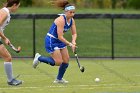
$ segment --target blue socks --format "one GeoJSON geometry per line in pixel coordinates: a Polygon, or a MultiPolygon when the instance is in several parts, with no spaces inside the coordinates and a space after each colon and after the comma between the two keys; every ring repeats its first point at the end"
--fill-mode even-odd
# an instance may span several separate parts
{"type": "Polygon", "coordinates": [[[49,64],[52,66],[56,65],[55,64],[55,62],[53,58],[51,57],[46,57],[40,56],[38,59],[39,61],[44,63],[49,64]]]}
{"type": "MultiPolygon", "coordinates": [[[[60,80],[62,79],[67,68],[69,64],[67,63],[62,63],[59,68],[58,75],[57,74],[57,79],[60,80]]],[[[55,62],[53,58],[51,57],[46,57],[40,56],[38,59],[39,61],[44,63],[49,64],[52,66],[56,65],[55,64],[55,62]]]]}
{"type": "Polygon", "coordinates": [[[59,68],[59,73],[58,71],[57,79],[60,80],[62,79],[67,68],[69,64],[67,63],[62,63],[59,68]]]}

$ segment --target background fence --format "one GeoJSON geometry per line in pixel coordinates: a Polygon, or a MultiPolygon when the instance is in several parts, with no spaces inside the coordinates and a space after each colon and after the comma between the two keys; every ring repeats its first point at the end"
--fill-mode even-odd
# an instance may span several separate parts
{"type": "MultiPolygon", "coordinates": [[[[79,55],[80,57],[107,58],[112,58],[112,59],[120,57],[133,58],[140,58],[140,28],[140,14],[76,14],[75,17],[77,28],[78,37],[77,42],[79,49],[78,48],[79,55]]],[[[17,57],[33,57],[37,51],[43,55],[48,55],[45,50],[44,45],[44,38],[49,28],[54,20],[58,15],[56,14],[12,14],[12,19],[11,23],[7,28],[5,32],[6,34],[16,46],[21,45],[22,47],[22,52],[18,54],[15,53],[10,50],[13,56],[17,57]]],[[[64,36],[70,40],[71,36],[70,37],[71,32],[69,32],[64,36]]],[[[73,53],[70,51],[70,56],[73,57],[73,53]]]]}

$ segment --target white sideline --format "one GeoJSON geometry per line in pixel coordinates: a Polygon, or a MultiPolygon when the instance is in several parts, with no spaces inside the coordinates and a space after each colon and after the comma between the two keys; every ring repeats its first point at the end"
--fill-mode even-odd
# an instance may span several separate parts
{"type": "Polygon", "coordinates": [[[67,85],[54,85],[50,86],[38,87],[25,87],[19,86],[15,87],[17,86],[13,87],[0,88],[0,90],[6,90],[4,89],[8,90],[12,90],[23,89],[34,89],[47,88],[45,87],[52,88],[62,88],[66,87],[67,88],[71,88],[76,87],[80,89],[88,89],[89,90],[94,89],[99,87],[106,88],[114,88],[112,87],[123,85],[123,87],[131,87],[129,88],[136,87],[140,87],[140,85],[124,84],[97,84],[93,85],[69,85],[71,86],[67,85]]]}

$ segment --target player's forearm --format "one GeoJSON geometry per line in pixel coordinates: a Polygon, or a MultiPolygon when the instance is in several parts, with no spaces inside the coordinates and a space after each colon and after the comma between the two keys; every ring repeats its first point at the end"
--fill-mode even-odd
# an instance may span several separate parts
{"type": "Polygon", "coordinates": [[[62,36],[59,36],[58,39],[63,42],[67,45],[70,45],[72,43],[68,41],[62,36]]]}
{"type": "Polygon", "coordinates": [[[0,27],[3,23],[2,20],[0,20],[0,27]]]}
{"type": "Polygon", "coordinates": [[[0,27],[2,24],[2,16],[0,14],[0,27]]]}
{"type": "Polygon", "coordinates": [[[0,36],[2,39],[6,39],[6,37],[2,32],[1,30],[0,32],[0,36]]]}
{"type": "Polygon", "coordinates": [[[2,23],[0,20],[0,25],[1,27],[2,23]]]}
{"type": "Polygon", "coordinates": [[[76,42],[77,36],[77,34],[73,34],[72,37],[72,41],[75,42],[76,42]]]}

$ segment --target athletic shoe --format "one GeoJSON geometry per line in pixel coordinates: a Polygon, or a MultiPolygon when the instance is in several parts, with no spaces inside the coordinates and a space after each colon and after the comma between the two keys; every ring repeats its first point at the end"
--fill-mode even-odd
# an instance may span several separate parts
{"type": "Polygon", "coordinates": [[[7,85],[17,86],[23,83],[21,82],[23,81],[14,79],[10,82],[6,82],[9,84],[7,85]]]}
{"type": "Polygon", "coordinates": [[[62,78],[61,80],[56,79],[53,83],[60,83],[65,84],[69,82],[67,81],[66,80],[62,78]]]}
{"type": "Polygon", "coordinates": [[[36,68],[38,66],[39,62],[38,58],[41,56],[39,53],[36,53],[33,61],[33,68],[36,68]]]}

